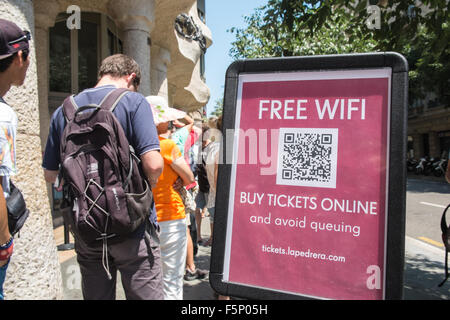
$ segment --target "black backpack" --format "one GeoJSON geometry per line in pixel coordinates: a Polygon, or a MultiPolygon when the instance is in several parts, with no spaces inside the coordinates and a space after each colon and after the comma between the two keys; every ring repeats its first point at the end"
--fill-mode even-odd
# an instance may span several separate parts
{"type": "MultiPolygon", "coordinates": [[[[73,205],[69,222],[74,230],[74,234],[79,237],[90,246],[96,246],[103,245],[104,257],[107,261],[107,241],[114,243],[133,232],[148,219],[153,199],[151,189],[143,174],[139,159],[135,154],[127,139],[122,127],[112,112],[122,97],[129,91],[125,89],[116,89],[108,93],[99,105],[77,106],[72,95],[64,101],[63,110],[67,123],[62,136],[60,149],[64,196],[73,205]]],[[[107,276],[111,277],[106,266],[107,276]]]]}
{"type": "Polygon", "coordinates": [[[450,227],[448,224],[447,226],[446,217],[446,213],[449,208],[450,208],[450,204],[449,204],[444,211],[441,218],[441,223],[442,239],[444,243],[445,249],[445,279],[439,284],[439,288],[440,287],[446,282],[449,277],[448,266],[448,254],[450,250],[450,227]]]}
{"type": "Polygon", "coordinates": [[[197,164],[196,170],[195,174],[197,175],[199,187],[199,190],[204,193],[208,193],[210,188],[209,182],[207,176],[205,165],[206,165],[205,162],[202,156],[202,163],[197,164]]]}
{"type": "Polygon", "coordinates": [[[27,209],[25,201],[21,192],[13,183],[10,179],[10,194],[8,198],[6,198],[7,211],[8,215],[8,225],[10,234],[13,236],[20,231],[29,215],[29,210],[27,209]]]}

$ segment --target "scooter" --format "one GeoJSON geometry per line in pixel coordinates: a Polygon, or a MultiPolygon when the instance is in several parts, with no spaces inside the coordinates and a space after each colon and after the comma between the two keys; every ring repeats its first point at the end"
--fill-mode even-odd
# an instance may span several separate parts
{"type": "Polygon", "coordinates": [[[415,159],[413,158],[411,158],[407,160],[407,171],[409,172],[413,172],[415,168],[418,164],[418,161],[415,159]]]}
{"type": "Polygon", "coordinates": [[[444,175],[446,171],[448,163],[448,160],[446,159],[441,159],[440,161],[436,162],[433,168],[433,172],[436,177],[439,177],[444,175]]]}
{"type": "Polygon", "coordinates": [[[429,162],[428,157],[423,157],[421,158],[420,158],[418,163],[414,170],[415,174],[419,175],[420,174],[424,174],[425,170],[429,171],[428,170],[427,167],[429,166],[429,162]]]}
{"type": "Polygon", "coordinates": [[[423,174],[427,176],[432,173],[434,169],[434,165],[439,161],[439,158],[435,158],[431,157],[424,165],[424,167],[423,174]]]}

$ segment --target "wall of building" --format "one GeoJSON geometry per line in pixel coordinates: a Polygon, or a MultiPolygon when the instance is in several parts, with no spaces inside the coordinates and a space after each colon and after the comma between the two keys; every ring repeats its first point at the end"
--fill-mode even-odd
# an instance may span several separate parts
{"type": "Polygon", "coordinates": [[[0,17],[14,22],[24,29],[30,30],[32,34],[30,57],[31,61],[24,86],[17,88],[12,88],[4,98],[17,113],[19,119],[17,141],[17,158],[18,174],[14,179],[18,186],[22,190],[29,209],[30,215],[20,234],[20,238],[15,239],[15,251],[9,266],[4,288],[7,299],[62,299],[62,281],[55,241],[53,235],[53,228],[51,216],[51,211],[41,165],[42,161],[38,85],[38,77],[36,61],[36,48],[33,4],[31,0],[1,0],[0,5],[0,17]]]}
{"type": "MultiPolygon", "coordinates": [[[[209,88],[200,76],[200,64],[201,50],[197,41],[186,38],[178,34],[174,27],[174,23],[178,15],[182,13],[186,14],[192,18],[196,26],[199,28],[206,40],[206,48],[212,44],[212,37],[211,32],[207,26],[200,20],[197,10],[197,1],[193,0],[179,0],[175,1],[159,0],[155,0],[155,25],[151,33],[152,41],[152,48],[155,47],[160,52],[161,48],[170,53],[170,62],[163,67],[166,72],[166,76],[168,83],[168,99],[170,105],[188,112],[195,111],[207,104],[210,94],[209,88]]],[[[162,59],[158,60],[162,62],[166,60],[162,59]]]]}
{"type": "Polygon", "coordinates": [[[409,110],[408,129],[408,134],[413,140],[413,156],[417,159],[424,156],[437,157],[448,156],[448,152],[450,151],[450,107],[438,106],[431,108],[413,108],[409,110]]]}

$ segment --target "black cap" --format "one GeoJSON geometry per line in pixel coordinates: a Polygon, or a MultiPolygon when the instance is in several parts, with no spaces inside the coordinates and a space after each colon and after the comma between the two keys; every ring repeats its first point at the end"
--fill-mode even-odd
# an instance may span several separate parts
{"type": "Polygon", "coordinates": [[[21,50],[28,49],[29,47],[28,41],[30,40],[30,32],[21,30],[16,24],[8,20],[0,19],[0,60],[7,58],[17,52],[21,50]]]}

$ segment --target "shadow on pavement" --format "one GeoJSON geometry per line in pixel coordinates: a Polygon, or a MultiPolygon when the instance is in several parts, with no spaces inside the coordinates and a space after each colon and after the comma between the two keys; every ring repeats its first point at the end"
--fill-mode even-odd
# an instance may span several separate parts
{"type": "Polygon", "coordinates": [[[421,254],[418,254],[412,257],[407,257],[405,267],[405,272],[404,277],[405,281],[404,290],[404,300],[439,300],[443,299],[446,300],[450,299],[450,283],[449,279],[442,287],[437,287],[444,279],[444,253],[442,257],[442,262],[431,261],[425,256],[421,254]]]}

